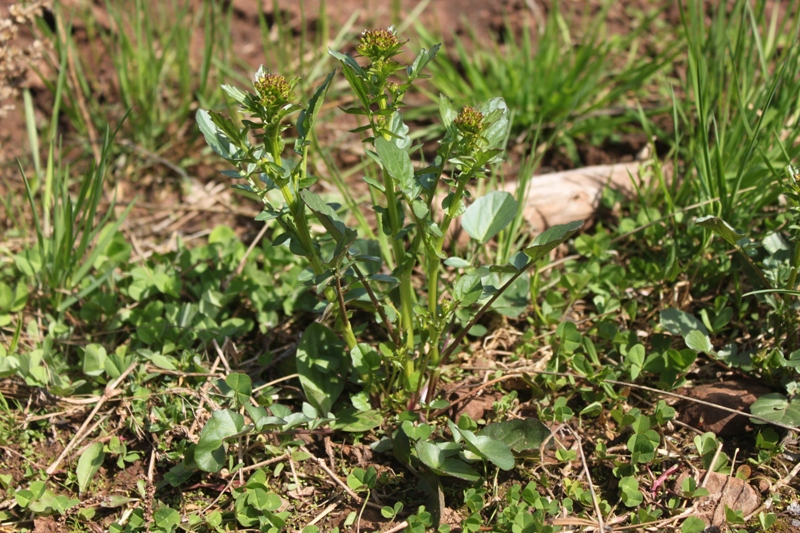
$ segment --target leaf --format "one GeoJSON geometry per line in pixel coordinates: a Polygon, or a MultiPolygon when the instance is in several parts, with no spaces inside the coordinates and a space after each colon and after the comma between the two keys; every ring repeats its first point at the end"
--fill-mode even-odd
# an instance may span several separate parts
{"type": "Polygon", "coordinates": [[[472,469],[469,465],[458,459],[448,458],[446,453],[437,445],[427,441],[416,441],[415,448],[421,462],[430,468],[436,475],[446,475],[458,478],[467,481],[474,482],[480,480],[480,475],[472,469]]]}
{"type": "Polygon", "coordinates": [[[342,376],[347,376],[347,359],[343,344],[332,330],[322,324],[314,322],[307,327],[303,334],[297,349],[296,362],[301,384],[308,400],[323,416],[330,412],[332,407],[344,388],[344,380],[342,376]]]}
{"type": "Polygon", "coordinates": [[[472,238],[483,244],[487,242],[514,220],[518,207],[518,203],[511,193],[503,191],[493,191],[479,198],[467,208],[462,218],[462,227],[472,238]]]}
{"type": "Polygon", "coordinates": [[[375,141],[376,151],[385,170],[398,182],[399,188],[408,194],[415,196],[414,191],[415,187],[413,166],[408,152],[398,147],[394,140],[387,140],[382,137],[378,137],[375,141]]]}
{"type": "Polygon", "coordinates": [[[309,138],[311,134],[316,117],[322,107],[325,96],[335,73],[334,69],[326,78],[323,82],[316,90],[314,94],[310,99],[306,108],[300,111],[296,126],[298,133],[298,137],[295,143],[295,151],[299,154],[303,154],[303,148],[310,143],[309,138]]]}
{"type": "Polygon", "coordinates": [[[89,344],[84,348],[83,365],[83,373],[90,376],[99,376],[105,371],[106,351],[103,346],[96,344],[89,344]]]}
{"type": "Polygon", "coordinates": [[[489,424],[480,431],[480,435],[487,436],[504,443],[516,453],[521,454],[534,451],[538,452],[542,444],[550,435],[550,429],[537,419],[533,418],[525,418],[527,419],[505,421],[489,424]]]}
{"type": "Polygon", "coordinates": [[[687,346],[693,350],[707,354],[713,353],[713,346],[710,341],[709,337],[698,330],[694,330],[684,337],[687,346]]]}
{"type": "Polygon", "coordinates": [[[681,526],[681,533],[701,533],[706,530],[707,526],[705,522],[698,517],[694,516],[688,516],[681,526]]]}
{"type": "Polygon", "coordinates": [[[439,100],[439,110],[443,125],[449,129],[453,121],[458,115],[458,114],[451,100],[446,96],[440,93],[439,100]]]}
{"type": "Polygon", "coordinates": [[[348,406],[340,411],[336,416],[336,420],[331,425],[332,429],[340,430],[346,432],[355,432],[353,433],[365,432],[380,426],[383,421],[383,418],[380,412],[375,410],[364,411],[360,411],[353,407],[348,406]]]}
{"type": "Polygon", "coordinates": [[[708,331],[703,323],[692,315],[683,311],[671,308],[668,308],[661,311],[660,316],[660,323],[666,330],[675,335],[681,335],[689,348],[695,351],[710,354],[714,352],[713,348],[708,335],[708,331]]]}
{"type": "Polygon", "coordinates": [[[660,436],[654,430],[648,430],[643,432],[634,434],[627,442],[627,446],[631,454],[631,459],[633,462],[646,463],[653,460],[655,456],[655,452],[660,442],[660,436]]]}
{"type": "Polygon", "coordinates": [[[225,377],[226,384],[236,393],[236,399],[239,404],[248,404],[252,391],[252,380],[248,375],[241,373],[232,373],[225,377]]]}
{"type": "Polygon", "coordinates": [[[631,366],[630,371],[631,379],[635,381],[644,366],[645,356],[645,350],[644,346],[640,344],[636,344],[627,351],[626,360],[631,366]]]}
{"type": "Polygon", "coordinates": [[[675,335],[681,335],[685,337],[693,330],[697,330],[706,335],[709,333],[703,323],[692,315],[683,311],[671,308],[668,308],[661,311],[660,316],[660,322],[663,327],[671,333],[675,335]]]}
{"type": "Polygon", "coordinates": [[[247,98],[247,93],[231,85],[223,84],[221,87],[231,98],[235,99],[238,103],[243,104],[247,98]]]}
{"type": "Polygon", "coordinates": [[[345,240],[347,244],[356,238],[356,232],[348,228],[333,209],[317,194],[307,189],[300,191],[300,196],[319,221],[337,242],[341,241],[343,237],[347,237],[345,240]]]}
{"type": "Polygon", "coordinates": [[[743,233],[738,232],[726,222],[718,217],[710,215],[695,220],[695,223],[712,231],[734,247],[738,247],[738,242],[745,237],[743,233]]]}
{"type": "Polygon", "coordinates": [[[482,135],[486,143],[482,150],[489,150],[502,144],[508,134],[511,125],[510,118],[510,112],[503,98],[497,97],[489,100],[482,104],[478,109],[485,117],[492,113],[499,112],[500,116],[484,131],[482,135]]]}
{"type": "Polygon", "coordinates": [[[81,455],[78,461],[76,472],[79,486],[79,493],[83,493],[90,483],[93,476],[99,469],[105,458],[105,454],[103,448],[103,443],[99,442],[95,442],[88,447],[81,455]]]}
{"type": "Polygon", "coordinates": [[[531,246],[523,250],[534,262],[546,256],[551,251],[567,240],[579,230],[583,225],[583,221],[574,221],[566,224],[556,225],[549,228],[537,236],[534,240],[531,246]]]}
{"type": "Polygon", "coordinates": [[[454,423],[447,421],[454,436],[459,434],[463,438],[468,449],[482,458],[491,462],[501,469],[507,471],[513,469],[515,462],[510,447],[500,440],[484,435],[476,436],[472,431],[459,429],[454,423]]]}
{"type": "Polygon", "coordinates": [[[194,455],[195,461],[200,469],[207,472],[218,472],[224,464],[225,458],[225,452],[223,444],[226,439],[241,432],[244,426],[244,416],[228,409],[214,412],[202,430],[194,455]]]}
{"type": "Polygon", "coordinates": [[[462,306],[467,307],[476,302],[481,296],[483,289],[480,277],[474,274],[465,274],[458,278],[455,283],[453,289],[453,298],[461,303],[462,306]]]}
{"type": "MultiPolygon", "coordinates": [[[[790,400],[781,394],[777,393],[771,393],[762,396],[750,406],[751,413],[768,420],[790,426],[800,427],[800,399],[794,398],[790,400]]],[[[754,423],[762,424],[763,422],[757,420],[753,420],[754,423]]]]}
{"type": "Polygon", "coordinates": [[[409,79],[412,80],[419,76],[420,73],[427,64],[434,59],[441,46],[440,43],[433,46],[428,50],[423,48],[419,53],[412,63],[407,69],[407,74],[409,79]]]}
{"type": "Polygon", "coordinates": [[[230,141],[219,129],[214,123],[208,111],[201,109],[197,111],[196,118],[199,127],[207,143],[212,149],[216,153],[224,158],[229,160],[233,158],[236,151],[230,141]]]}
{"type": "Polygon", "coordinates": [[[635,477],[631,476],[627,476],[622,478],[619,483],[619,487],[621,494],[621,501],[628,507],[636,507],[641,504],[643,500],[643,496],[639,489],[639,484],[635,477]]]}

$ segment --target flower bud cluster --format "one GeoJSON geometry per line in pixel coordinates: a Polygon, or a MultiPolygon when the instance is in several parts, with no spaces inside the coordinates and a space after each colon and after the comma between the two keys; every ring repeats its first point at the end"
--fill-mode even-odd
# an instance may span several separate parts
{"type": "Polygon", "coordinates": [[[294,88],[298,80],[295,78],[288,81],[283,75],[268,73],[263,73],[255,79],[254,84],[260,104],[264,107],[267,118],[279,120],[281,117],[280,112],[283,108],[292,103],[296,96],[294,88]]]}

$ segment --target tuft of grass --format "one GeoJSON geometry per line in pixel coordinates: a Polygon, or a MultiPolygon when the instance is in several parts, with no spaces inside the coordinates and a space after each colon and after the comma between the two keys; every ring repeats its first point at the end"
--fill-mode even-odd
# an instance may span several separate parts
{"type": "Polygon", "coordinates": [[[708,203],[701,209],[705,213],[719,216],[735,227],[745,227],[751,222],[752,214],[775,202],[780,192],[778,185],[784,167],[797,157],[800,148],[792,141],[800,135],[800,103],[797,98],[800,87],[800,48],[797,41],[800,17],[781,17],[781,8],[788,13],[797,13],[798,2],[794,0],[785,5],[774,5],[771,12],[767,11],[765,2],[736,1],[731,8],[721,4],[715,8],[712,24],[706,24],[706,4],[692,0],[682,5],[681,17],[687,48],[686,78],[679,92],[682,96],[675,106],[681,135],[684,140],[681,158],[685,161],[688,179],[676,180],[671,191],[673,203],[686,204],[698,201],[708,203]]]}
{"type": "MultiPolygon", "coordinates": [[[[605,21],[610,4],[585,22],[586,32],[579,36],[574,34],[556,2],[541,27],[534,29],[530,16],[526,15],[520,36],[508,20],[502,34],[491,46],[480,46],[475,27],[468,28],[468,40],[455,36],[452,51],[431,67],[431,83],[435,89],[462,105],[500,95],[505,99],[514,114],[513,134],[517,136],[540,130],[550,134],[560,131],[558,142],[566,147],[576,162],[575,138],[589,135],[594,139],[605,138],[635,120],[635,109],[629,106],[626,99],[644,95],[652,79],[661,72],[678,51],[674,43],[648,57],[640,52],[642,38],[659,12],[652,13],[635,29],[626,35],[610,34],[605,21]]],[[[429,45],[434,42],[434,36],[418,23],[416,29],[423,43],[429,45]]]]}

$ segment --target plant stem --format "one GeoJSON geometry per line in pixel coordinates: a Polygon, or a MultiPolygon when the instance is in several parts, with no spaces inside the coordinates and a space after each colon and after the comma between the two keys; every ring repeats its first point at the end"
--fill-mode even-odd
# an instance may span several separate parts
{"type": "Polygon", "coordinates": [[[797,285],[798,270],[800,270],[800,239],[794,242],[795,248],[794,253],[789,279],[786,287],[790,290],[795,290],[797,285]]]}
{"type": "MultiPolygon", "coordinates": [[[[288,205],[295,224],[295,233],[309,257],[310,263],[315,274],[319,275],[325,272],[325,267],[314,246],[305,211],[305,204],[297,199],[288,181],[281,178],[279,187],[284,199],[288,205]]],[[[347,315],[339,282],[337,276],[337,286],[338,292],[328,285],[324,291],[327,301],[339,307],[339,328],[349,349],[355,348],[357,342],[347,315]]],[[[278,136],[278,128],[276,126],[268,131],[268,148],[276,164],[282,166],[281,153],[278,136]]],[[[307,149],[304,150],[301,166],[301,178],[306,176],[307,168],[306,163],[307,149]]]]}
{"type": "Polygon", "coordinates": [[[453,219],[457,216],[457,211],[467,183],[471,177],[471,173],[466,176],[460,176],[457,185],[456,190],[443,220],[441,228],[442,236],[437,239],[434,244],[435,248],[433,253],[428,253],[427,262],[428,294],[428,310],[431,317],[430,338],[430,364],[437,366],[440,361],[440,356],[438,342],[441,332],[438,318],[438,300],[439,258],[443,248],[445,238],[453,219]]]}
{"type": "MultiPolygon", "coordinates": [[[[414,372],[413,356],[414,350],[414,322],[413,307],[415,300],[413,288],[411,284],[410,269],[404,265],[405,251],[402,241],[397,238],[401,230],[397,204],[397,195],[392,177],[388,171],[384,171],[384,185],[386,190],[387,204],[387,210],[389,217],[392,246],[397,266],[400,270],[401,325],[406,335],[406,347],[409,353],[404,365],[406,379],[410,379],[414,372]]],[[[381,110],[387,109],[387,99],[384,93],[384,87],[382,83],[376,93],[384,96],[377,101],[381,110]]],[[[379,136],[379,130],[372,117],[370,117],[373,133],[379,136]]],[[[387,140],[391,140],[386,133],[384,136],[387,140]]]]}

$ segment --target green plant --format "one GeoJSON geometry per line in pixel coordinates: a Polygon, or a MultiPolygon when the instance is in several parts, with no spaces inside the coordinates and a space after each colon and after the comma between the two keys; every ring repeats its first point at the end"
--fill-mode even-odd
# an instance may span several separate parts
{"type": "MultiPolygon", "coordinates": [[[[597,143],[629,127],[636,119],[636,109],[632,108],[619,113],[623,98],[642,94],[649,80],[662,70],[678,51],[675,43],[663,44],[645,62],[632,53],[639,47],[642,34],[651,28],[659,12],[648,14],[631,32],[624,34],[613,33],[607,29],[606,18],[611,3],[606,3],[596,14],[582,18],[575,13],[567,13],[563,5],[557,2],[548,11],[547,18],[534,28],[533,16],[524,12],[521,34],[508,19],[495,42],[490,46],[482,45],[475,28],[468,27],[468,39],[454,35],[454,52],[431,66],[432,84],[440,92],[459,103],[484,100],[496,96],[503,97],[514,117],[513,129],[515,136],[541,130],[543,138],[554,136],[556,143],[565,147],[573,160],[578,161],[578,138],[584,136],[597,143]],[[571,18],[581,20],[583,28],[575,30],[567,21],[571,18]]],[[[435,42],[432,34],[418,23],[416,29],[423,43],[430,46],[435,42]]]]}
{"type": "Polygon", "coordinates": [[[369,397],[397,406],[424,403],[434,397],[440,368],[487,309],[532,266],[575,233],[582,223],[552,227],[537,237],[529,247],[511,257],[509,264],[479,267],[471,266],[479,256],[467,257],[465,268],[443,298],[441,281],[446,237],[454,220],[461,216],[463,227],[478,246],[485,244],[515,218],[518,205],[509,193],[491,192],[465,208],[469,182],[485,176],[486,166],[499,160],[502,145],[510,126],[509,111],[499,97],[475,107],[467,106],[458,113],[446,97],[438,101],[445,132],[434,161],[415,166],[411,158],[412,144],[400,110],[405,95],[437,54],[438,46],[420,52],[407,67],[393,59],[403,47],[393,30],[365,31],[356,50],[370,61],[362,67],[352,56],[332,51],[355,97],[356,105],[345,110],[366,122],[354,132],[365,134],[366,153],[381,169],[380,179],[364,178],[374,194],[382,199],[375,207],[379,223],[379,242],[361,240],[340,216],[339,206],[327,202],[310,188],[318,178],[309,173],[309,160],[314,124],[334,75],[326,78],[304,107],[295,103],[294,80],[260,69],[255,75],[254,94],[228,86],[223,87],[247,116],[240,125],[216,111],[199,111],[196,119],[211,148],[237,168],[225,174],[247,184],[235,185],[262,200],[265,210],[256,219],[276,222],[280,231],[272,244],[286,244],[310,266],[302,279],[325,297],[327,311],[333,313],[342,344],[333,330],[318,322],[305,331],[298,350],[298,368],[306,395],[321,415],[330,412],[352,370],[369,397]],[[385,329],[384,341],[375,346],[358,342],[356,335],[364,325],[353,325],[351,308],[356,305],[376,315],[377,323],[385,329]],[[287,117],[299,110],[293,154],[285,154],[287,117]],[[425,293],[417,295],[410,277],[417,265],[425,271],[425,293]],[[436,192],[442,184],[448,192],[437,215],[436,192]],[[314,219],[326,229],[324,236],[311,232],[310,219],[314,219]],[[381,265],[395,265],[390,275],[381,271],[381,265]],[[448,332],[456,326],[453,339],[445,343],[448,332]],[[469,311],[459,320],[460,310],[469,311]]]}

